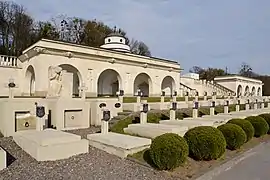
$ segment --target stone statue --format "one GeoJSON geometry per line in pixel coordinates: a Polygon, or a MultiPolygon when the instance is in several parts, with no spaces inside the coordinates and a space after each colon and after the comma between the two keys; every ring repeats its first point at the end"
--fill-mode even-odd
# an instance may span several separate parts
{"type": "Polygon", "coordinates": [[[55,67],[51,66],[49,68],[49,88],[47,96],[50,97],[55,97],[60,96],[61,91],[62,87],[62,68],[58,66],[55,67]]]}

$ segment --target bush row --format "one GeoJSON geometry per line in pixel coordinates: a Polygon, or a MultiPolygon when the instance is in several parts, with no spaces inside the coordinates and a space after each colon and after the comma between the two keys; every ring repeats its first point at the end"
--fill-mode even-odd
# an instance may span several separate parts
{"type": "Polygon", "coordinates": [[[171,170],[179,166],[185,162],[188,156],[189,156],[196,160],[212,160],[220,158],[225,152],[226,148],[232,150],[238,149],[245,143],[252,139],[252,137],[259,137],[270,133],[269,127],[270,123],[270,114],[263,114],[259,116],[252,116],[245,119],[232,119],[226,123],[216,128],[209,126],[200,126],[193,128],[189,130],[185,133],[184,137],[180,137],[179,135],[171,133],[164,134],[155,138],[152,143],[149,151],[151,160],[158,169],[163,170],[171,170]]]}

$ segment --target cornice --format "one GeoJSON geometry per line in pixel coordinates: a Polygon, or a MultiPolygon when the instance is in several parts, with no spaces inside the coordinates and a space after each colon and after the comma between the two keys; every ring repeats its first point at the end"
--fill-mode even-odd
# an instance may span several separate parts
{"type": "Polygon", "coordinates": [[[148,63],[140,63],[136,61],[120,59],[113,57],[109,58],[100,56],[100,54],[94,55],[87,54],[74,52],[68,51],[57,50],[48,48],[36,47],[34,47],[32,52],[34,52],[35,53],[30,53],[32,51],[28,51],[29,53],[30,54],[24,54],[23,56],[28,59],[34,56],[41,54],[47,54],[51,55],[62,56],[66,57],[70,59],[75,58],[83,59],[87,60],[109,62],[107,63],[116,64],[120,64],[134,66],[145,68],[157,69],[164,70],[171,72],[175,72],[179,73],[181,72],[181,68],[174,68],[174,67],[158,65],[153,63],[153,61],[148,63]]]}

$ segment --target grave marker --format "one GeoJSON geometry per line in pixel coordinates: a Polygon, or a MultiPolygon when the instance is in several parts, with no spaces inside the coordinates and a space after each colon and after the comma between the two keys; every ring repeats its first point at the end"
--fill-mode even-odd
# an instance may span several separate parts
{"type": "Polygon", "coordinates": [[[140,118],[140,124],[146,124],[147,122],[147,113],[149,110],[149,106],[147,102],[147,100],[143,100],[145,101],[142,101],[141,107],[140,118]]]}

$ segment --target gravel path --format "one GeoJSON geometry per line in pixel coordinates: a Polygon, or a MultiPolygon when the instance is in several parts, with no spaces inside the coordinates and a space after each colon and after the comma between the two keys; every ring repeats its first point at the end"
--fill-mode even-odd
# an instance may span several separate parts
{"type": "MultiPolygon", "coordinates": [[[[46,180],[97,180],[146,180],[155,180],[172,179],[164,172],[159,172],[130,161],[128,160],[123,160],[115,156],[106,153],[93,147],[89,147],[89,153],[79,155],[63,160],[42,162],[38,162],[26,153],[13,141],[11,137],[0,138],[0,145],[15,158],[11,164],[5,169],[0,172],[0,179],[7,180],[46,180]]],[[[83,135],[84,136],[89,132],[96,132],[96,128],[90,128],[82,130],[75,130],[74,133],[83,135]]]]}

